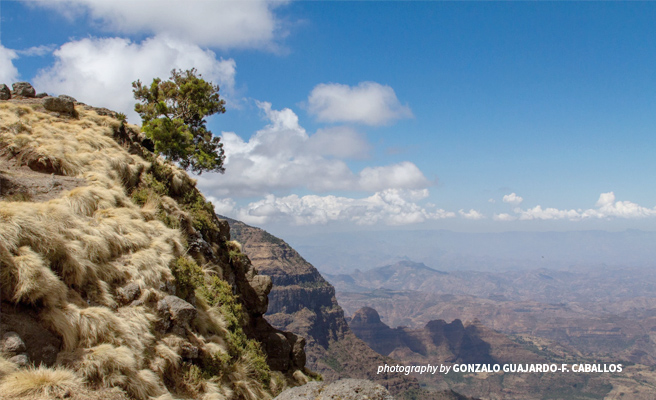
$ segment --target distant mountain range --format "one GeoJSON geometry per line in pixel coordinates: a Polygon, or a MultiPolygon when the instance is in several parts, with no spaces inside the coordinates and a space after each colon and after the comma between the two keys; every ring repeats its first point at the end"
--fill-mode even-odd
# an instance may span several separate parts
{"type": "Polygon", "coordinates": [[[376,308],[386,323],[392,326],[407,326],[417,329],[434,319],[455,320],[478,320],[486,326],[507,334],[525,334],[556,341],[589,356],[603,355],[648,365],[656,365],[656,344],[652,338],[656,328],[656,276],[646,269],[590,268],[578,268],[571,271],[556,271],[544,269],[493,273],[470,271],[443,272],[434,270],[421,263],[402,261],[394,264],[365,271],[357,271],[349,275],[324,275],[336,287],[338,300],[349,316],[362,307],[376,308]]]}
{"type": "Polygon", "coordinates": [[[349,274],[324,274],[327,280],[333,284],[338,292],[365,292],[374,289],[387,289],[397,291],[418,291],[436,294],[467,295],[503,301],[535,301],[556,304],[565,302],[600,303],[605,304],[638,297],[652,297],[656,290],[656,274],[651,273],[651,268],[595,266],[587,266],[573,267],[567,270],[554,270],[545,268],[496,272],[468,271],[439,271],[428,267],[423,263],[404,260],[392,264],[363,271],[357,270],[349,274]]]}
{"type": "Polygon", "coordinates": [[[542,268],[561,269],[577,266],[605,265],[624,267],[644,267],[656,265],[656,231],[627,230],[619,232],[596,231],[540,232],[466,233],[443,230],[382,230],[361,232],[320,233],[300,236],[287,235],[286,240],[320,271],[332,274],[351,273],[356,269],[362,270],[390,264],[403,260],[410,260],[423,263],[430,267],[444,271],[466,270],[487,271],[525,270],[542,268]]]}

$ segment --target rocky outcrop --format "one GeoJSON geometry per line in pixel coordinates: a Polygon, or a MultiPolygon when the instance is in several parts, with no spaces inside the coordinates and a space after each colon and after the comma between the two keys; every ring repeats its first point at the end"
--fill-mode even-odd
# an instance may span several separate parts
{"type": "Polygon", "coordinates": [[[307,340],[306,350],[308,367],[322,374],[325,381],[332,381],[343,378],[369,379],[381,384],[395,394],[404,392],[411,389],[420,390],[415,378],[386,373],[377,374],[376,366],[394,361],[378,354],[352,333],[344,317],[343,311],[337,302],[334,288],[323,278],[319,272],[284,241],[262,230],[232,219],[226,218],[231,227],[231,237],[242,244],[243,251],[262,275],[270,276],[273,285],[269,297],[269,307],[265,318],[276,328],[291,332],[307,340]]]}
{"type": "Polygon", "coordinates": [[[394,397],[382,386],[366,380],[352,379],[342,379],[329,384],[321,382],[312,382],[300,387],[289,389],[277,396],[274,400],[332,400],[336,399],[345,400],[394,400],[394,397]]]}
{"type": "Polygon", "coordinates": [[[0,100],[7,100],[11,98],[11,92],[9,88],[6,84],[0,84],[0,100]]]}
{"type": "Polygon", "coordinates": [[[17,96],[29,98],[33,98],[36,96],[36,92],[33,86],[28,82],[17,82],[12,85],[12,97],[17,97],[17,96]]]}
{"type": "MultiPolygon", "coordinates": [[[[423,329],[410,329],[405,327],[391,328],[382,322],[376,310],[365,306],[354,314],[349,324],[351,329],[357,337],[363,340],[381,354],[408,361],[439,363],[496,363],[501,360],[493,358],[491,345],[480,337],[479,332],[484,331],[489,336],[493,336],[483,327],[473,323],[465,327],[461,321],[457,319],[449,323],[442,320],[434,320],[427,323],[423,329]]],[[[520,346],[515,346],[522,358],[512,360],[506,359],[500,361],[518,362],[537,361],[536,357],[532,354],[519,351],[520,346]]],[[[506,338],[505,344],[511,346],[512,342],[506,338]]],[[[499,338],[504,336],[498,333],[499,338]]]]}

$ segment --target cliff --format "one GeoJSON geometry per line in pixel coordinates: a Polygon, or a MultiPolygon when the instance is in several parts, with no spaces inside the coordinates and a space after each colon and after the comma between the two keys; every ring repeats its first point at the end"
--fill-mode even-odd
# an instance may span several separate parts
{"type": "Polygon", "coordinates": [[[217,399],[268,399],[290,386],[307,383],[303,338],[274,328],[264,319],[272,280],[258,272],[230,238],[229,224],[219,219],[185,172],[153,155],[137,127],[120,122],[113,111],[86,106],[67,96],[37,98],[29,85],[14,85],[15,90],[0,101],[0,252],[1,316],[0,392],[5,398],[28,399],[60,397],[74,399],[157,399],[190,398],[217,399]]]}
{"type": "Polygon", "coordinates": [[[227,218],[230,225],[233,238],[241,243],[243,251],[262,274],[271,277],[273,287],[269,295],[269,309],[265,318],[276,328],[292,332],[307,339],[306,351],[308,367],[322,374],[323,378],[328,381],[344,378],[368,379],[381,384],[396,394],[419,389],[417,380],[396,374],[377,374],[377,366],[396,361],[382,356],[374,351],[351,332],[345,319],[344,314],[335,297],[335,290],[321,275],[318,271],[285,242],[261,229],[227,218]]]}

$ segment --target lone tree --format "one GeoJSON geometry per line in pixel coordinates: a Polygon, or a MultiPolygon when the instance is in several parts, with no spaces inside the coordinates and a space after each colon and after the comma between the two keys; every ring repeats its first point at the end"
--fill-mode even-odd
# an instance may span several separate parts
{"type": "Polygon", "coordinates": [[[140,103],[135,104],[135,110],[142,118],[142,131],[153,141],[156,152],[175,162],[185,169],[200,174],[205,171],[224,172],[223,162],[225,158],[223,147],[219,137],[214,137],[206,127],[205,117],[213,114],[225,112],[225,101],[219,98],[219,86],[206,81],[194,68],[189,70],[172,70],[170,79],[166,81],[156,78],[148,88],[138,80],[132,83],[134,96],[140,103]]]}

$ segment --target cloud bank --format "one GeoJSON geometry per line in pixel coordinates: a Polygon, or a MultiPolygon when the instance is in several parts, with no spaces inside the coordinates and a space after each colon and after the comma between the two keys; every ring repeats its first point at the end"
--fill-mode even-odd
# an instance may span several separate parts
{"type": "Polygon", "coordinates": [[[243,207],[239,207],[230,199],[219,200],[211,199],[215,205],[217,212],[232,215],[246,223],[257,224],[263,224],[273,222],[284,222],[298,225],[325,224],[332,221],[346,221],[361,225],[372,225],[378,223],[383,223],[389,225],[399,225],[419,223],[429,220],[435,220],[455,217],[455,213],[432,207],[419,205],[415,202],[425,198],[429,195],[427,189],[415,190],[387,189],[364,198],[349,198],[345,197],[308,195],[300,197],[296,194],[284,197],[277,197],[273,195],[268,195],[261,200],[250,203],[243,207]]]}
{"type": "Polygon", "coordinates": [[[138,43],[122,38],[90,38],[69,42],[54,51],[55,62],[52,66],[40,71],[34,79],[35,87],[40,91],[57,94],[68,94],[80,101],[98,106],[102,106],[125,113],[133,123],[139,121],[138,115],[133,110],[135,101],[132,95],[131,83],[139,78],[146,83],[150,83],[154,77],[168,78],[172,69],[188,69],[194,67],[208,80],[220,85],[222,95],[231,93],[234,86],[236,66],[234,59],[218,59],[215,53],[190,43],[165,36],[157,36],[138,43]]]}
{"type": "Polygon", "coordinates": [[[258,196],[295,189],[305,189],[316,192],[324,192],[337,190],[350,191],[380,192],[389,189],[405,189],[414,190],[427,188],[431,184],[415,164],[406,162],[382,166],[367,167],[358,172],[351,171],[345,160],[361,158],[367,155],[369,146],[364,137],[352,129],[345,127],[335,127],[310,135],[299,124],[298,117],[291,109],[273,110],[270,103],[262,102],[259,106],[269,121],[268,125],[254,134],[247,142],[233,132],[222,132],[222,139],[226,155],[225,163],[226,171],[223,175],[205,174],[200,177],[199,183],[216,197],[226,196],[237,197],[258,196]]]}
{"type": "Polygon", "coordinates": [[[30,5],[50,8],[72,19],[79,19],[87,15],[97,25],[108,32],[122,34],[139,34],[156,35],[167,34],[186,42],[202,46],[225,48],[248,48],[273,49],[277,48],[276,41],[285,35],[281,22],[273,12],[287,1],[251,0],[245,1],[225,1],[188,0],[182,1],[163,0],[155,1],[151,0],[123,1],[119,3],[103,0],[50,0],[48,1],[28,1],[30,5]]]}
{"type": "Polygon", "coordinates": [[[495,214],[493,218],[498,221],[531,220],[564,220],[577,221],[589,219],[598,219],[617,218],[636,219],[652,217],[656,216],[656,207],[652,208],[644,207],[629,201],[617,201],[614,192],[609,192],[601,194],[596,204],[596,208],[584,209],[569,209],[543,208],[539,205],[528,209],[514,208],[514,215],[506,213],[500,214],[495,214]]]}

